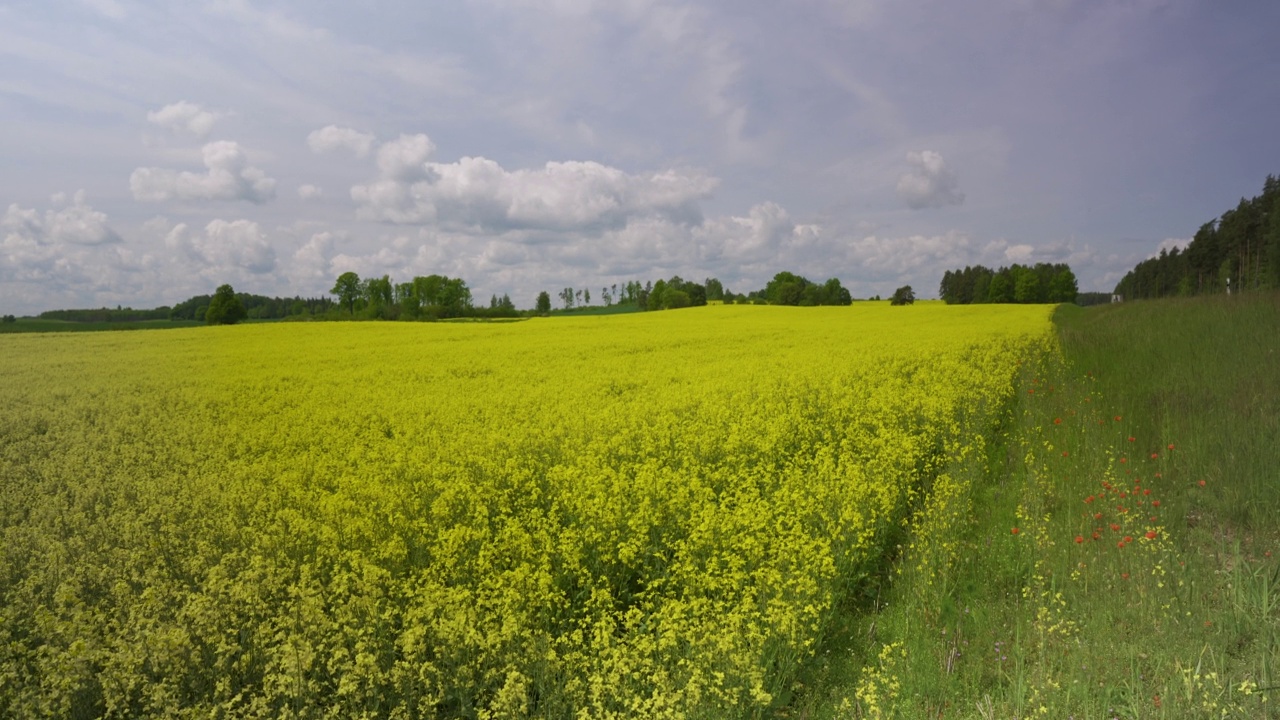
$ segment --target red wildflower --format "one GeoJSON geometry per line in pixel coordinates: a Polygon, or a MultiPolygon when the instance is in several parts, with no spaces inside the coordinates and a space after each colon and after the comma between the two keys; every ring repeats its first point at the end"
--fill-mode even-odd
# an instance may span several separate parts
{"type": "Polygon", "coordinates": [[[1102,513],[1098,512],[1100,513],[1095,513],[1094,518],[1096,520],[1100,520],[1102,516],[1102,513]]]}
{"type": "Polygon", "coordinates": [[[1149,530],[1145,535],[1146,539],[1153,540],[1158,536],[1155,530],[1149,530]]]}
{"type": "Polygon", "coordinates": [[[1126,536],[1124,537],[1124,541],[1127,545],[1127,543],[1131,543],[1134,539],[1130,536],[1126,536]]]}
{"type": "Polygon", "coordinates": [[[1013,527],[1011,530],[1011,534],[1015,535],[1019,534],[1020,531],[1018,527],[1013,527]]]}
{"type": "Polygon", "coordinates": [[[1114,417],[1114,419],[1116,422],[1120,422],[1122,419],[1122,417],[1118,415],[1114,417]]]}
{"type": "Polygon", "coordinates": [[[1091,495],[1085,499],[1086,504],[1087,503],[1091,503],[1095,500],[1095,496],[1091,495]]]}
{"type": "Polygon", "coordinates": [[[1125,544],[1123,540],[1119,541],[1118,540],[1117,547],[1120,548],[1124,548],[1125,544]]]}
{"type": "Polygon", "coordinates": [[[1075,538],[1075,542],[1078,544],[1083,544],[1084,540],[1083,536],[1079,535],[1078,534],[1075,538]]]}
{"type": "Polygon", "coordinates": [[[1153,500],[1151,503],[1153,507],[1159,507],[1160,505],[1160,501],[1158,500],[1153,500]]]}
{"type": "Polygon", "coordinates": [[[1168,450],[1173,450],[1175,449],[1175,445],[1173,443],[1169,443],[1167,447],[1168,450]]]}
{"type": "Polygon", "coordinates": [[[1056,425],[1060,425],[1062,423],[1062,419],[1060,418],[1055,418],[1054,420],[1054,424],[1056,425]]]}
{"type": "Polygon", "coordinates": [[[1100,533],[1096,531],[1092,533],[1092,539],[1096,541],[1100,538],[1100,533]]]}
{"type": "Polygon", "coordinates": [[[1121,457],[1119,461],[1121,463],[1127,463],[1127,459],[1125,457],[1121,457]]]}
{"type": "Polygon", "coordinates": [[[1206,485],[1206,481],[1202,479],[1202,480],[1199,481],[1199,486],[1203,487],[1206,485]]]}
{"type": "Polygon", "coordinates": [[[1118,532],[1120,530],[1120,526],[1114,523],[1110,525],[1110,529],[1114,532],[1118,532]]]}
{"type": "Polygon", "coordinates": [[[1158,453],[1152,453],[1151,455],[1151,459],[1158,459],[1158,453]]]}
{"type": "Polygon", "coordinates": [[[1150,489],[1144,489],[1143,492],[1144,495],[1150,495],[1150,489]]]}
{"type": "Polygon", "coordinates": [[[1135,437],[1131,436],[1129,436],[1128,439],[1129,442],[1135,442],[1135,437]]]}

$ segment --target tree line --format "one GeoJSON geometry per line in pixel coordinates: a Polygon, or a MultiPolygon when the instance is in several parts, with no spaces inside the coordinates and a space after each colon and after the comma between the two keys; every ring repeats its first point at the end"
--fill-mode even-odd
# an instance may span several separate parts
{"type": "Polygon", "coordinates": [[[492,296],[487,307],[474,304],[471,290],[463,279],[436,274],[414,277],[410,282],[396,283],[387,275],[362,279],[354,272],[346,272],[338,277],[330,293],[336,296],[339,309],[349,318],[398,320],[429,320],[465,317],[484,317],[491,318],[518,317],[519,313],[508,295],[492,296]]]}
{"type": "MultiPolygon", "coordinates": [[[[84,322],[118,322],[149,320],[189,320],[218,324],[232,324],[242,320],[343,319],[426,320],[457,318],[513,318],[531,314],[547,315],[554,311],[550,292],[540,291],[530,312],[518,310],[508,294],[490,296],[487,306],[476,304],[466,280],[434,274],[397,284],[389,275],[363,278],[353,271],[339,274],[327,298],[283,298],[236,292],[225,283],[211,295],[197,295],[171,307],[137,310],[131,308],[54,310],[41,313],[40,318],[84,322]]],[[[766,304],[800,306],[849,305],[854,298],[836,277],[817,284],[802,276],[786,271],[778,273],[762,289],[736,294],[715,277],[697,283],[677,276],[646,282],[635,280],[601,287],[597,297],[605,307],[625,311],[653,311],[706,305],[712,302],[731,304],[766,304]]],[[[560,313],[602,307],[594,304],[591,289],[567,287],[557,292],[560,313]]]]}
{"type": "Polygon", "coordinates": [[[1031,304],[1040,303],[1068,303],[1076,301],[1078,294],[1077,278],[1066,263],[1038,263],[1033,266],[1015,264],[995,270],[979,265],[945,272],[939,286],[939,296],[948,304],[1007,303],[1031,304]]]}
{"type": "MultiPolygon", "coordinates": [[[[852,302],[852,295],[834,277],[819,285],[799,275],[785,271],[775,275],[763,289],[738,294],[727,288],[718,278],[707,278],[701,283],[686,280],[677,275],[670,278],[644,282],[632,281],[603,287],[599,296],[607,307],[618,305],[631,305],[634,309],[650,311],[700,306],[713,302],[728,304],[769,304],[798,306],[847,305],[852,302]]],[[[589,306],[592,295],[589,289],[577,289],[566,287],[557,293],[563,311],[589,306]]],[[[546,314],[552,311],[551,295],[545,291],[540,293],[535,304],[535,312],[546,314]]]]}
{"type": "Polygon", "coordinates": [[[1242,198],[1236,207],[1201,226],[1185,249],[1162,250],[1158,256],[1139,263],[1119,281],[1114,292],[1128,299],[1145,299],[1179,295],[1183,296],[1280,287],[1280,179],[1268,174],[1261,194],[1250,199],[1242,198]]]}

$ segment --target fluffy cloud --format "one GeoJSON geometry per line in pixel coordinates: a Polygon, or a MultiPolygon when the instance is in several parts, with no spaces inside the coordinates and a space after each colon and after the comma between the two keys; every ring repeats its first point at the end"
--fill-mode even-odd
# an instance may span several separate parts
{"type": "Polygon", "coordinates": [[[178,134],[189,134],[202,139],[208,136],[218,118],[217,114],[204,109],[200,105],[184,101],[180,101],[163,107],[159,110],[148,113],[147,118],[149,122],[178,134]]]}
{"type": "Polygon", "coordinates": [[[321,188],[315,185],[309,184],[305,184],[297,187],[297,193],[300,198],[305,201],[317,200],[323,196],[323,192],[321,188]]]}
{"type": "Polygon", "coordinates": [[[219,141],[203,145],[202,154],[207,173],[198,173],[158,168],[137,168],[130,177],[130,185],[134,198],[141,201],[196,200],[243,200],[258,204],[264,203],[274,198],[276,181],[257,168],[249,165],[247,155],[237,142],[219,141]]]}
{"type": "Polygon", "coordinates": [[[960,192],[957,177],[947,167],[941,154],[927,150],[919,152],[908,152],[907,161],[913,169],[901,176],[897,185],[897,192],[910,208],[919,209],[963,204],[965,196],[960,192]]]}
{"type": "Polygon", "coordinates": [[[353,129],[331,125],[311,132],[307,138],[307,143],[312,152],[319,154],[331,152],[343,149],[350,151],[360,158],[366,157],[369,153],[375,140],[374,135],[359,132],[353,129]]]}
{"type": "Polygon", "coordinates": [[[107,224],[108,218],[106,214],[95,210],[86,203],[84,191],[77,191],[69,203],[65,194],[59,193],[50,198],[54,208],[46,211],[42,217],[33,209],[23,209],[15,204],[10,206],[0,224],[6,231],[6,240],[12,237],[15,243],[20,240],[43,245],[64,243],[89,246],[120,242],[120,236],[107,224]]]}
{"type": "Polygon", "coordinates": [[[321,287],[337,276],[331,272],[331,259],[334,253],[334,235],[327,231],[312,234],[308,241],[294,252],[287,272],[296,284],[321,287]]]}
{"type": "Polygon", "coordinates": [[[276,268],[276,254],[257,223],[243,219],[232,221],[216,219],[207,224],[202,233],[193,231],[185,224],[181,223],[169,230],[164,242],[170,248],[184,251],[190,257],[215,270],[232,271],[239,269],[254,274],[268,273],[276,268]]]}
{"type": "Polygon", "coordinates": [[[702,221],[700,201],[710,196],[718,180],[700,174],[671,171],[638,176],[595,162],[547,162],[542,168],[509,170],[484,157],[465,157],[454,163],[437,163],[428,161],[435,145],[424,135],[405,136],[383,145],[377,154],[381,178],[367,185],[357,185],[350,190],[361,218],[392,223],[437,225],[448,228],[488,232],[518,230],[565,232],[589,232],[624,227],[633,217],[656,216],[694,225],[702,221]]]}

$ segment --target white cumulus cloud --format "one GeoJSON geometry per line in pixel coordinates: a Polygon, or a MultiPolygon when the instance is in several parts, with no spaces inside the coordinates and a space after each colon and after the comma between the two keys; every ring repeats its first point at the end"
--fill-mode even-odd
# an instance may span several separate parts
{"type": "Polygon", "coordinates": [[[6,235],[42,245],[63,243],[89,246],[120,242],[121,238],[108,224],[107,214],[95,210],[86,203],[84,190],[79,190],[69,201],[64,193],[58,193],[51,198],[53,208],[40,215],[35,209],[23,209],[15,204],[10,206],[0,224],[6,230],[6,235]]]}
{"type": "Polygon", "coordinates": [[[166,235],[165,244],[171,248],[183,250],[192,258],[209,267],[226,271],[243,270],[253,274],[268,273],[276,268],[276,255],[267,238],[257,223],[243,219],[232,221],[216,219],[207,224],[203,232],[193,232],[184,222],[174,226],[166,235]]]}
{"type": "Polygon", "coordinates": [[[384,143],[379,149],[377,157],[378,166],[384,179],[405,182],[411,182],[430,178],[426,163],[434,152],[436,147],[426,134],[416,134],[412,135],[402,134],[398,139],[384,143]]]}
{"type": "Polygon", "coordinates": [[[948,169],[942,155],[936,152],[927,150],[918,152],[908,152],[907,161],[913,169],[902,175],[897,183],[897,192],[910,208],[919,209],[963,204],[965,196],[959,189],[958,179],[953,172],[948,169]]]}
{"type": "Polygon", "coordinates": [[[436,224],[443,227],[488,232],[514,230],[535,230],[561,232],[595,231],[622,227],[636,217],[657,216],[695,225],[703,220],[699,203],[710,195],[719,181],[703,174],[671,170],[649,174],[632,174],[595,162],[548,162],[542,168],[509,170],[484,157],[465,157],[453,163],[436,163],[428,160],[435,147],[425,135],[413,135],[384,144],[377,153],[381,177],[369,184],[353,186],[351,193],[362,219],[405,224],[436,224]]]}
{"type": "Polygon", "coordinates": [[[219,117],[216,113],[206,110],[197,104],[186,101],[180,101],[148,113],[147,118],[150,123],[177,133],[189,134],[202,139],[208,136],[219,117]]]}
{"type": "Polygon", "coordinates": [[[310,133],[307,138],[307,143],[312,152],[319,154],[345,149],[362,158],[367,156],[372,148],[375,138],[372,134],[362,133],[350,128],[330,125],[310,133]]]}
{"type": "Polygon", "coordinates": [[[297,194],[302,200],[307,201],[319,199],[323,196],[323,190],[318,186],[311,184],[302,184],[297,189],[297,194]]]}
{"type": "Polygon", "coordinates": [[[274,198],[276,181],[257,168],[249,165],[246,153],[235,141],[219,141],[203,145],[202,154],[207,173],[200,173],[151,167],[137,168],[130,177],[130,186],[135,200],[157,202],[175,199],[186,200],[243,200],[257,204],[262,204],[274,198]]]}

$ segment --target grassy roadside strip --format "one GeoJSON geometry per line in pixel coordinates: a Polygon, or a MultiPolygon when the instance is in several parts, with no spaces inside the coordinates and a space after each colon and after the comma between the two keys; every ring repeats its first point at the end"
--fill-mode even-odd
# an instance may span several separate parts
{"type": "Polygon", "coordinates": [[[835,649],[798,716],[821,718],[1280,718],[1280,414],[1280,294],[1136,303],[1086,310],[1063,306],[1055,317],[1062,349],[1028,365],[1005,427],[992,436],[983,457],[968,457],[938,480],[874,612],[850,620],[848,647],[835,649]]]}

